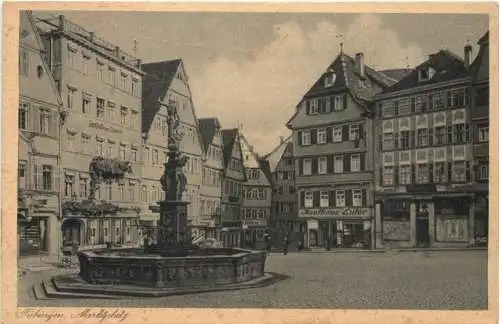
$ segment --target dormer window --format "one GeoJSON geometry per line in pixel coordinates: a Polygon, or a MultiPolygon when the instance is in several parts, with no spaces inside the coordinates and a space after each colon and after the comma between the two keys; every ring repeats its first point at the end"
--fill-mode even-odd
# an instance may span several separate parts
{"type": "Polygon", "coordinates": [[[334,70],[330,69],[326,74],[324,78],[324,85],[325,87],[329,87],[333,86],[336,78],[336,75],[334,70]]]}
{"type": "Polygon", "coordinates": [[[431,67],[427,67],[429,68],[420,69],[419,72],[419,81],[427,81],[432,79],[435,74],[436,71],[431,67]]]}

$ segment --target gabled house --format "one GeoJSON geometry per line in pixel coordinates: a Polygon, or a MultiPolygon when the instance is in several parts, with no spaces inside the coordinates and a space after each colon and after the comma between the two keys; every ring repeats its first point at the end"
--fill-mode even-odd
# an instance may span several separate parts
{"type": "Polygon", "coordinates": [[[19,140],[18,171],[18,222],[19,250],[21,254],[27,253],[40,252],[58,253],[60,245],[59,239],[60,223],[60,161],[61,152],[60,141],[60,116],[63,106],[56,84],[44,56],[45,50],[42,40],[34,23],[31,12],[21,10],[20,17],[19,73],[19,107],[18,118],[19,140]]]}
{"type": "Polygon", "coordinates": [[[374,95],[395,83],[393,79],[365,65],[363,53],[359,53],[353,58],[341,52],[303,97],[294,114],[286,125],[292,132],[293,149],[295,161],[295,177],[299,200],[298,217],[307,221],[305,247],[323,246],[327,247],[366,247],[371,245],[373,210],[373,168],[373,127],[370,103],[374,95]]]}
{"type": "Polygon", "coordinates": [[[374,104],[376,112],[375,124],[376,134],[375,185],[376,205],[375,219],[376,227],[376,247],[390,246],[405,247],[425,247],[466,246],[474,241],[474,196],[465,188],[472,183],[472,163],[470,91],[469,90],[472,46],[466,45],[463,58],[447,50],[441,50],[432,54],[399,82],[386,89],[375,97],[374,104]]]}
{"type": "Polygon", "coordinates": [[[198,120],[199,128],[202,140],[203,150],[204,153],[203,158],[202,181],[200,196],[200,217],[201,221],[205,227],[204,235],[208,238],[217,238],[216,227],[221,224],[221,200],[223,177],[224,168],[223,147],[223,143],[221,131],[221,126],[217,118],[203,118],[198,120]]]}
{"type": "Polygon", "coordinates": [[[268,226],[271,212],[272,192],[271,179],[266,169],[261,163],[258,155],[245,137],[242,134],[240,138],[243,158],[243,164],[247,178],[243,186],[242,194],[243,198],[241,214],[242,223],[244,230],[245,237],[244,239],[245,245],[250,247],[263,246],[264,240],[264,232],[268,226]]]}
{"type": "Polygon", "coordinates": [[[225,246],[241,246],[242,242],[242,232],[243,230],[241,218],[241,209],[243,201],[242,196],[243,186],[247,179],[245,169],[243,163],[243,157],[239,129],[224,129],[221,131],[223,144],[223,153],[224,167],[222,193],[221,198],[222,212],[220,230],[218,236],[219,240],[223,242],[225,246]]]}
{"type": "Polygon", "coordinates": [[[188,220],[193,227],[193,234],[197,237],[201,225],[200,214],[200,189],[202,181],[202,159],[203,155],[202,142],[198,127],[198,122],[184,65],[181,59],[165,61],[143,64],[142,68],[146,74],[143,81],[142,102],[142,136],[143,176],[141,186],[141,196],[143,203],[141,219],[145,225],[150,224],[154,226],[159,219],[159,210],[158,201],[165,199],[159,180],[164,171],[164,166],[167,156],[167,105],[176,105],[180,120],[181,128],[184,135],[180,146],[181,152],[187,157],[188,161],[184,169],[187,179],[187,189],[182,199],[190,203],[187,208],[188,220]]]}

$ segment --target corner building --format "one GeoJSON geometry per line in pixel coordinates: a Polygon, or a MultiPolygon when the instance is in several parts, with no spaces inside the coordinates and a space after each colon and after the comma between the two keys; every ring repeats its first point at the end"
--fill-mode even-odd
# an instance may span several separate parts
{"type": "Polygon", "coordinates": [[[377,115],[375,124],[377,137],[376,180],[376,247],[392,246],[401,247],[430,247],[465,246],[474,241],[474,195],[466,188],[473,182],[472,171],[472,139],[469,78],[472,47],[467,45],[464,49],[464,59],[446,50],[442,50],[433,54],[399,82],[375,97],[377,115]]]}
{"type": "Polygon", "coordinates": [[[374,95],[396,81],[366,66],[361,52],[353,58],[341,52],[305,95],[287,125],[293,132],[292,136],[297,190],[299,199],[298,219],[307,221],[304,237],[305,247],[371,247],[374,214],[373,205],[373,151],[372,120],[370,110],[370,101],[374,95]]]}

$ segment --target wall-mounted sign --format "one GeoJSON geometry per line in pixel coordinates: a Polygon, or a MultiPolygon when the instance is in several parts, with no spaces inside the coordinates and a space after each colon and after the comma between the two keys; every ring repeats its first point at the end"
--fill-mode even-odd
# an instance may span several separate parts
{"type": "Polygon", "coordinates": [[[246,226],[248,228],[250,226],[266,226],[267,224],[266,220],[243,220],[243,226],[246,226]]]}
{"type": "Polygon", "coordinates": [[[122,133],[122,131],[121,129],[110,125],[106,125],[105,123],[98,121],[93,120],[89,121],[89,127],[100,129],[116,133],[122,133]]]}
{"type": "Polygon", "coordinates": [[[323,208],[301,209],[299,211],[299,217],[329,218],[363,218],[370,217],[371,213],[371,208],[355,207],[345,207],[343,208],[323,208]]]}

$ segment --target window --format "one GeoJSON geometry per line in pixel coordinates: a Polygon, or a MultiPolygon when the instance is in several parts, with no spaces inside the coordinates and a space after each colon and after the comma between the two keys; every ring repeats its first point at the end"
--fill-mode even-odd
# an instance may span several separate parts
{"type": "Polygon", "coordinates": [[[343,157],[341,156],[335,156],[334,159],[334,172],[337,173],[342,173],[343,171],[343,157]]]}
{"type": "Polygon", "coordinates": [[[453,126],[455,143],[458,144],[466,143],[466,129],[465,124],[457,124],[453,126]]]}
{"type": "Polygon", "coordinates": [[[418,146],[427,146],[428,144],[428,129],[418,129],[417,132],[417,142],[418,146]]]}
{"type": "Polygon", "coordinates": [[[88,184],[89,182],[87,178],[82,178],[81,176],[80,181],[80,187],[79,194],[80,192],[80,197],[86,198],[88,195],[88,184]]]}
{"type": "Polygon", "coordinates": [[[351,155],[350,160],[350,170],[353,171],[360,171],[361,169],[360,164],[361,166],[360,155],[358,154],[354,154],[356,155],[351,155]]]}
{"type": "Polygon", "coordinates": [[[320,207],[328,207],[329,205],[329,192],[327,191],[320,191],[320,207]]]}
{"type": "Polygon", "coordinates": [[[325,157],[319,157],[318,160],[318,174],[326,174],[327,172],[327,158],[325,157]]]}
{"type": "Polygon", "coordinates": [[[415,113],[416,109],[416,99],[415,97],[411,97],[410,100],[410,111],[411,113],[415,113]]]}
{"type": "Polygon", "coordinates": [[[317,134],[317,143],[320,144],[325,144],[326,142],[326,137],[327,139],[326,133],[326,129],[322,128],[324,129],[318,129],[317,134]]]}
{"type": "Polygon", "coordinates": [[[109,142],[107,147],[106,150],[106,156],[111,157],[113,157],[114,154],[113,149],[114,143],[110,142],[109,142]]]}
{"type": "Polygon", "coordinates": [[[120,75],[120,85],[121,89],[126,90],[128,90],[128,79],[126,74],[125,76],[122,72],[120,75]]]}
{"type": "Polygon", "coordinates": [[[395,142],[394,133],[384,133],[383,136],[383,150],[390,150],[396,148],[394,147],[395,142]]]}
{"type": "Polygon", "coordinates": [[[21,103],[19,106],[18,121],[18,125],[19,129],[23,130],[27,130],[28,128],[28,105],[25,103],[21,103]]]}
{"type": "Polygon", "coordinates": [[[75,177],[72,175],[66,174],[65,177],[65,195],[66,197],[70,197],[74,195],[74,183],[75,177]]]}
{"type": "Polygon", "coordinates": [[[68,150],[73,151],[75,150],[75,135],[72,133],[68,133],[67,136],[67,146],[68,150]]]}
{"type": "Polygon", "coordinates": [[[325,76],[324,81],[324,85],[325,87],[329,87],[333,86],[335,79],[335,73],[331,73],[331,72],[325,76]]]}
{"type": "Polygon", "coordinates": [[[127,109],[126,107],[122,107],[120,111],[120,117],[121,117],[120,119],[121,125],[126,125],[127,123],[127,109]]]}
{"type": "Polygon", "coordinates": [[[303,160],[303,174],[306,175],[311,175],[312,173],[312,160],[309,158],[303,160]]]}
{"type": "Polygon", "coordinates": [[[339,207],[345,207],[346,205],[346,198],[345,191],[343,190],[338,190],[335,192],[336,206],[339,207]]]}
{"type": "Polygon", "coordinates": [[[18,186],[20,189],[24,189],[26,186],[26,172],[27,162],[25,161],[19,161],[18,166],[18,186]]]}
{"type": "Polygon", "coordinates": [[[123,184],[119,184],[118,186],[119,192],[119,199],[120,201],[124,201],[125,200],[124,191],[124,186],[123,184]]]}
{"type": "Polygon", "coordinates": [[[402,130],[400,139],[401,143],[401,147],[399,148],[406,149],[410,148],[410,132],[408,131],[403,131],[402,130]]]}
{"type": "Polygon", "coordinates": [[[126,150],[125,145],[120,145],[119,150],[119,156],[122,161],[125,161],[126,159],[126,150]]]}
{"type": "Polygon", "coordinates": [[[110,84],[115,85],[116,85],[116,71],[113,67],[109,66],[108,69],[108,73],[109,77],[108,79],[110,84]]]}
{"type": "Polygon", "coordinates": [[[399,170],[399,183],[402,185],[406,185],[411,184],[411,169],[410,165],[400,165],[399,170]]]}
{"type": "Polygon", "coordinates": [[[304,208],[312,208],[313,206],[313,192],[309,191],[306,191],[304,195],[304,208]]]}
{"type": "Polygon", "coordinates": [[[88,96],[87,95],[83,95],[82,102],[82,113],[84,114],[88,113],[90,104],[90,100],[88,96]]]}
{"type": "Polygon", "coordinates": [[[136,79],[132,79],[132,90],[131,88],[132,95],[137,96],[138,96],[138,80],[136,79]]]}
{"type": "Polygon", "coordinates": [[[90,136],[83,134],[81,136],[81,145],[84,152],[86,152],[88,151],[88,147],[90,140],[90,136]]]}
{"type": "Polygon", "coordinates": [[[417,164],[417,168],[416,181],[418,184],[424,184],[429,183],[429,165],[427,164],[417,164]]]}
{"type": "Polygon", "coordinates": [[[131,161],[136,162],[137,162],[137,150],[136,148],[132,148],[131,151],[131,161]]]}
{"type": "Polygon", "coordinates": [[[454,162],[453,165],[452,176],[453,182],[465,182],[466,180],[466,162],[464,161],[460,161],[458,162],[454,162]]]}
{"type": "Polygon", "coordinates": [[[68,109],[72,109],[73,108],[74,96],[76,89],[70,88],[68,88],[67,99],[67,103],[68,109]]]}
{"type": "Polygon", "coordinates": [[[359,125],[349,125],[349,140],[351,141],[355,141],[353,140],[359,139],[359,125]]]}
{"type": "Polygon", "coordinates": [[[141,188],[141,200],[144,202],[148,202],[148,195],[147,186],[144,186],[144,184],[141,188]]]}
{"type": "Polygon", "coordinates": [[[437,162],[434,164],[433,177],[433,182],[436,183],[445,183],[447,180],[447,175],[445,171],[445,163],[443,162],[437,162]]]}
{"type": "Polygon", "coordinates": [[[344,100],[343,96],[335,96],[334,99],[334,109],[335,111],[339,111],[344,109],[344,100]]]}
{"type": "Polygon", "coordinates": [[[311,145],[311,133],[308,131],[303,131],[302,134],[302,145],[311,145]]]}
{"type": "Polygon", "coordinates": [[[319,112],[318,104],[318,100],[317,99],[313,99],[309,101],[310,107],[310,114],[318,114],[319,112]]]}
{"type": "Polygon", "coordinates": [[[355,207],[361,207],[362,205],[362,190],[352,190],[352,206],[355,207]]]}
{"type": "Polygon", "coordinates": [[[483,164],[479,166],[479,179],[482,180],[488,180],[488,172],[489,174],[488,166],[487,164],[483,164]]]}
{"type": "Polygon", "coordinates": [[[112,184],[108,184],[107,187],[108,199],[111,200],[112,200],[112,184]]]}
{"type": "Polygon", "coordinates": [[[134,129],[137,127],[137,119],[138,113],[136,111],[132,111],[131,113],[130,120],[130,126],[133,130],[134,129]]]}
{"type": "Polygon", "coordinates": [[[334,127],[333,130],[333,142],[342,142],[342,128],[340,127],[334,127]]]}
{"type": "Polygon", "coordinates": [[[479,142],[488,142],[489,140],[489,126],[480,126],[478,129],[479,138],[479,142]]]}
{"type": "Polygon", "coordinates": [[[445,135],[446,137],[446,129],[443,125],[442,127],[439,127],[435,128],[433,139],[437,145],[442,145],[446,144],[445,135]]]}
{"type": "Polygon", "coordinates": [[[96,143],[96,154],[99,156],[103,156],[104,151],[103,148],[103,142],[102,140],[98,140],[96,143]]]}
{"type": "Polygon", "coordinates": [[[96,101],[96,117],[99,118],[103,118],[105,113],[105,100],[101,98],[97,98],[96,101]]]}
{"type": "Polygon", "coordinates": [[[103,64],[99,62],[97,62],[97,79],[101,81],[103,80],[103,74],[104,68],[104,64],[103,64]]]}
{"type": "Polygon", "coordinates": [[[393,185],[394,181],[394,168],[392,167],[384,167],[383,170],[383,185],[388,186],[389,186],[393,185]]]}
{"type": "Polygon", "coordinates": [[[87,55],[83,54],[82,65],[82,72],[84,75],[88,75],[89,73],[89,62],[90,58],[87,55]]]}
{"type": "Polygon", "coordinates": [[[30,60],[29,53],[25,50],[21,49],[20,54],[19,67],[21,76],[22,75],[26,75],[26,77],[29,73],[29,66],[30,60]]]}
{"type": "Polygon", "coordinates": [[[50,114],[49,110],[45,109],[40,109],[40,128],[39,130],[41,134],[47,134],[49,133],[50,119],[50,114]]]}

